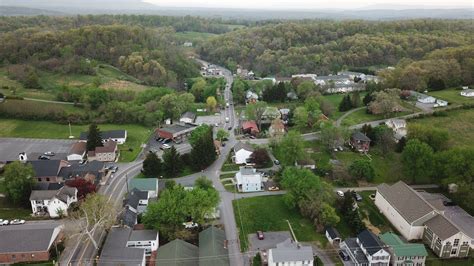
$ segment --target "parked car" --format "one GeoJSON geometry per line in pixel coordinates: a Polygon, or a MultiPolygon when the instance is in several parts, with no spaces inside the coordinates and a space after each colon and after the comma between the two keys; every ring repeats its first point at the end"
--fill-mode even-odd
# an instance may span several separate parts
{"type": "Polygon", "coordinates": [[[109,166],[108,169],[110,171],[113,173],[117,172],[118,168],[118,166],[109,166]]]}
{"type": "Polygon", "coordinates": [[[197,228],[199,225],[197,223],[190,221],[191,222],[186,222],[182,224],[184,225],[186,229],[190,229],[197,228]]]}
{"type": "Polygon", "coordinates": [[[160,149],[165,150],[165,149],[169,149],[172,147],[168,144],[162,144],[162,147],[161,145],[160,149]]]}
{"type": "Polygon", "coordinates": [[[156,141],[159,142],[163,141],[163,138],[156,138],[156,141]]]}
{"type": "Polygon", "coordinates": [[[230,121],[229,117],[226,117],[225,120],[226,123],[230,121]]]}
{"type": "Polygon", "coordinates": [[[55,156],[55,153],[51,151],[47,151],[46,153],[45,151],[43,155],[48,156],[55,156]]]}
{"type": "Polygon", "coordinates": [[[344,197],[344,192],[339,190],[335,192],[337,193],[336,194],[341,197],[344,197]]]}
{"type": "Polygon", "coordinates": [[[264,235],[262,231],[257,231],[256,233],[257,237],[259,240],[263,240],[264,239],[264,235]]]}
{"type": "Polygon", "coordinates": [[[274,164],[276,165],[280,165],[280,164],[279,160],[274,160],[274,164]]]}
{"type": "Polygon", "coordinates": [[[363,200],[362,196],[356,192],[354,191],[352,194],[355,200],[359,202],[363,200]]]}
{"type": "Polygon", "coordinates": [[[170,139],[164,139],[162,142],[162,144],[168,144],[172,142],[172,140],[170,139]]]}
{"type": "Polygon", "coordinates": [[[7,220],[0,219],[0,226],[8,225],[9,223],[9,221],[7,220]]]}
{"type": "Polygon", "coordinates": [[[24,224],[25,222],[25,220],[15,219],[11,221],[10,220],[10,225],[17,225],[24,224]]]}
{"type": "Polygon", "coordinates": [[[50,158],[49,157],[44,155],[40,155],[38,158],[38,160],[50,160],[50,158]]]}
{"type": "Polygon", "coordinates": [[[349,256],[345,250],[341,250],[340,249],[339,254],[343,261],[349,261],[350,259],[350,257],[349,256]]]}
{"type": "Polygon", "coordinates": [[[229,126],[228,129],[230,132],[232,130],[232,126],[229,126]]]}
{"type": "Polygon", "coordinates": [[[273,187],[269,187],[268,190],[271,191],[279,191],[280,190],[279,187],[275,186],[271,186],[273,187]]]}

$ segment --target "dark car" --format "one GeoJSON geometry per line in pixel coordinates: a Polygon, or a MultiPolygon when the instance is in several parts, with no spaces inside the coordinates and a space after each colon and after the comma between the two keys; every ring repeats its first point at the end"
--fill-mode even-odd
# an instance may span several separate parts
{"type": "Polygon", "coordinates": [[[280,164],[279,160],[274,160],[274,164],[276,165],[280,165],[280,164]]]}
{"type": "Polygon", "coordinates": [[[163,138],[156,138],[156,141],[159,142],[163,141],[163,138]]]}
{"type": "Polygon", "coordinates": [[[168,144],[173,141],[170,139],[165,139],[160,143],[164,144],[168,144]]]}
{"type": "Polygon", "coordinates": [[[231,131],[232,129],[232,127],[228,127],[228,130],[231,131]]]}
{"type": "Polygon", "coordinates": [[[260,240],[263,240],[264,239],[264,235],[262,231],[257,231],[256,234],[257,234],[257,238],[260,240]]]}
{"type": "Polygon", "coordinates": [[[350,259],[350,257],[349,256],[345,250],[341,250],[340,249],[339,254],[343,261],[349,261],[350,259]]]}
{"type": "Polygon", "coordinates": [[[50,160],[50,158],[49,157],[44,155],[40,155],[38,158],[38,160],[50,160]]]}
{"type": "Polygon", "coordinates": [[[353,192],[352,195],[353,196],[355,200],[359,202],[363,200],[362,196],[356,192],[353,192]]]}

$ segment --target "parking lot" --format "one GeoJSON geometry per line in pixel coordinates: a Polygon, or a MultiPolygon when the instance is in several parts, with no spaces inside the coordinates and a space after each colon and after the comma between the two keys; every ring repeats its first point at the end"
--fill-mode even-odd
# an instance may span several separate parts
{"type": "Polygon", "coordinates": [[[260,241],[257,237],[256,232],[248,235],[249,243],[249,247],[250,251],[254,252],[259,251],[271,249],[276,247],[276,245],[284,241],[289,238],[293,239],[289,231],[280,231],[278,232],[263,232],[264,234],[264,239],[260,241]]]}
{"type": "Polygon", "coordinates": [[[30,160],[38,158],[32,158],[47,151],[51,151],[57,154],[66,154],[70,151],[72,144],[78,140],[35,139],[13,138],[0,138],[0,161],[9,161],[18,160],[18,156],[20,152],[25,152],[30,160]]]}
{"type": "MultiPolygon", "coordinates": [[[[147,149],[147,150],[155,153],[160,157],[162,157],[164,150],[161,149],[162,144],[158,142],[155,138],[151,138],[148,144],[147,149]]],[[[191,145],[186,141],[182,142],[184,143],[177,144],[172,142],[167,144],[175,147],[178,152],[178,153],[183,154],[189,153],[191,150],[191,145]]]]}
{"type": "Polygon", "coordinates": [[[225,121],[224,112],[222,112],[218,114],[220,115],[199,116],[197,116],[196,119],[195,123],[198,125],[206,124],[209,125],[215,126],[215,124],[219,124],[217,125],[222,126],[225,121]]]}

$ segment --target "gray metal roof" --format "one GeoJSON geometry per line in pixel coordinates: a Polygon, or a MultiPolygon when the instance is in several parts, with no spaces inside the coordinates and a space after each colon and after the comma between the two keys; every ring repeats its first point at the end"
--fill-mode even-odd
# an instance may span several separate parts
{"type": "Polygon", "coordinates": [[[55,197],[60,200],[66,203],[67,201],[67,196],[71,197],[76,196],[77,192],[77,188],[70,187],[66,186],[64,186],[57,190],[33,190],[30,195],[30,200],[49,200],[55,197]]]}
{"type": "Polygon", "coordinates": [[[155,191],[158,187],[158,179],[156,178],[135,178],[131,179],[129,184],[131,189],[136,188],[143,191],[155,191]]]}
{"type": "Polygon", "coordinates": [[[108,233],[107,238],[104,244],[98,265],[125,265],[123,266],[141,265],[142,262],[145,256],[145,249],[135,248],[127,248],[126,245],[127,242],[131,233],[132,229],[128,228],[111,228],[110,232],[108,233]]]}
{"type": "Polygon", "coordinates": [[[240,167],[240,171],[241,175],[255,175],[256,173],[256,169],[249,167],[240,167]]]}
{"type": "Polygon", "coordinates": [[[194,121],[196,118],[196,114],[192,112],[188,112],[190,111],[186,112],[183,114],[182,114],[181,118],[188,118],[194,121]]]}
{"type": "Polygon", "coordinates": [[[19,226],[4,226],[0,227],[0,253],[26,252],[41,251],[47,251],[52,244],[54,235],[54,230],[62,225],[54,221],[46,223],[36,223],[26,224],[19,226]]]}
{"type": "Polygon", "coordinates": [[[447,219],[442,215],[438,215],[426,222],[425,224],[430,230],[440,238],[444,240],[452,236],[460,231],[460,230],[447,219]]]}
{"type": "Polygon", "coordinates": [[[228,250],[224,248],[224,243],[226,239],[225,233],[224,231],[213,226],[199,233],[199,266],[213,266],[217,265],[222,266],[229,265],[228,250]]]}
{"type": "Polygon", "coordinates": [[[194,266],[198,265],[198,260],[199,254],[198,247],[182,240],[177,239],[165,244],[167,245],[160,246],[157,253],[156,266],[194,266]]]}
{"type": "Polygon", "coordinates": [[[280,262],[297,261],[314,260],[312,247],[308,246],[302,246],[301,244],[293,242],[291,239],[288,239],[283,242],[277,245],[277,247],[272,249],[272,256],[274,262],[280,262]]]}
{"type": "Polygon", "coordinates": [[[377,191],[394,208],[401,214],[404,219],[411,223],[434,211],[434,208],[430,205],[414,190],[402,181],[400,181],[390,186],[386,184],[382,184],[377,187],[377,191]]]}
{"type": "Polygon", "coordinates": [[[239,141],[239,142],[236,143],[234,147],[234,152],[237,152],[241,150],[241,149],[245,149],[245,150],[253,152],[254,150],[254,149],[250,144],[244,143],[239,141]]]}
{"type": "Polygon", "coordinates": [[[130,241],[144,241],[149,240],[149,241],[158,239],[157,238],[158,232],[155,230],[133,230],[130,235],[129,240],[130,241]]]}
{"type": "Polygon", "coordinates": [[[159,130],[171,133],[172,134],[176,134],[182,132],[187,131],[191,129],[196,127],[196,125],[190,124],[172,124],[172,125],[165,127],[159,129],[159,130]]]}
{"type": "Polygon", "coordinates": [[[446,206],[444,213],[444,216],[448,219],[455,225],[464,233],[470,237],[474,239],[474,217],[472,216],[463,209],[458,206],[446,206]]]}

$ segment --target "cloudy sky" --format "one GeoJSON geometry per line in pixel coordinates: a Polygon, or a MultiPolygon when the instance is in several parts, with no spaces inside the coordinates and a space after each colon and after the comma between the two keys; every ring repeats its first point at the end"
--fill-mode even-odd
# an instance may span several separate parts
{"type": "Polygon", "coordinates": [[[352,9],[374,6],[396,7],[406,7],[410,6],[418,8],[422,7],[429,8],[469,7],[473,7],[474,0],[387,0],[315,0],[143,0],[146,2],[152,3],[160,6],[177,7],[207,7],[230,8],[242,8],[265,9],[325,9],[329,8],[352,9]]]}

